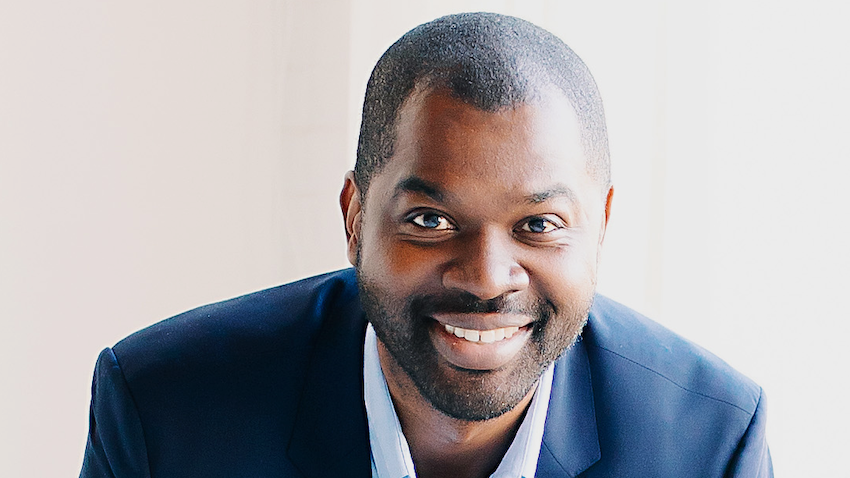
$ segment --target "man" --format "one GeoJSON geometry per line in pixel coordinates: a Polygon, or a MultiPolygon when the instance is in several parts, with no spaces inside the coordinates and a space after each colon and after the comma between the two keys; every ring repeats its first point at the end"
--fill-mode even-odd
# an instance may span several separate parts
{"type": "Polygon", "coordinates": [[[439,19],[410,31],[382,56],[368,83],[355,171],[347,175],[340,198],[353,270],[331,273],[191,311],[134,334],[101,354],[94,379],[90,432],[81,476],[417,477],[761,477],[773,475],[764,433],[764,404],[760,388],[715,357],[630,310],[595,293],[596,270],[613,197],[604,116],[596,85],[582,61],[556,37],[522,20],[491,14],[460,14],[439,19]]]}

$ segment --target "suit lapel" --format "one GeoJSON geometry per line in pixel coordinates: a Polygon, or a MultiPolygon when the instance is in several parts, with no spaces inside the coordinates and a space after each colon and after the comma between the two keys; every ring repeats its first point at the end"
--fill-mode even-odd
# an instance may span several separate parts
{"type": "Polygon", "coordinates": [[[555,365],[553,386],[550,400],[536,475],[537,478],[576,476],[599,460],[601,456],[598,438],[589,361],[583,341],[579,340],[555,365]]]}
{"type": "Polygon", "coordinates": [[[288,450],[290,460],[308,478],[332,477],[371,478],[371,472],[368,427],[363,399],[363,348],[366,323],[356,294],[337,303],[330,312],[318,336],[293,428],[293,433],[288,450]]]}

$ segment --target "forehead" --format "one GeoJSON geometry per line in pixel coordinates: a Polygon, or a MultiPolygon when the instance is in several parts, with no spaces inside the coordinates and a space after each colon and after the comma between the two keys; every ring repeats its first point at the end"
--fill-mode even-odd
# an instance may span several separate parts
{"type": "Polygon", "coordinates": [[[540,190],[550,189],[555,185],[565,185],[571,189],[582,188],[590,179],[580,138],[579,124],[571,104],[559,90],[543,89],[540,94],[528,102],[494,111],[481,110],[455,98],[445,90],[416,89],[407,99],[400,110],[396,128],[396,138],[393,156],[377,176],[371,190],[380,183],[384,194],[413,177],[458,194],[482,193],[484,197],[526,197],[540,190]]]}

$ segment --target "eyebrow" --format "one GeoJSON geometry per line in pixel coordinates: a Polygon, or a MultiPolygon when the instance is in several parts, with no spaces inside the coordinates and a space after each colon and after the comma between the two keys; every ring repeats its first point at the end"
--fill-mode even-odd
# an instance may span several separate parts
{"type": "Polygon", "coordinates": [[[576,195],[572,189],[564,185],[559,184],[545,190],[531,194],[525,197],[526,202],[533,204],[538,204],[552,198],[565,198],[572,202],[576,202],[576,195]]]}
{"type": "MultiPolygon", "coordinates": [[[[405,193],[422,194],[437,202],[444,202],[445,196],[441,189],[435,184],[416,176],[409,176],[398,183],[394,189],[393,197],[394,199],[405,193]]],[[[524,197],[525,202],[531,204],[539,204],[553,198],[565,198],[572,202],[577,202],[577,198],[575,192],[567,186],[562,184],[558,184],[544,190],[530,194],[524,197]]]]}
{"type": "Polygon", "coordinates": [[[438,202],[444,202],[444,195],[440,188],[434,184],[416,176],[409,176],[397,184],[394,190],[393,199],[404,193],[415,193],[422,194],[438,202]]]}

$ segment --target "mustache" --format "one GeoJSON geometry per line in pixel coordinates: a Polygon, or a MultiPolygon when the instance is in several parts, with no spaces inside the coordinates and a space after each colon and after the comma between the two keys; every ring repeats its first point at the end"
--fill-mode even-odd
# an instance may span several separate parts
{"type": "Polygon", "coordinates": [[[546,301],[541,300],[531,303],[524,303],[517,299],[503,296],[483,300],[468,292],[458,291],[439,294],[430,294],[418,295],[411,298],[409,304],[409,310],[416,316],[429,316],[437,313],[460,314],[487,314],[492,313],[525,315],[541,319],[551,316],[554,312],[552,305],[546,301]]]}

